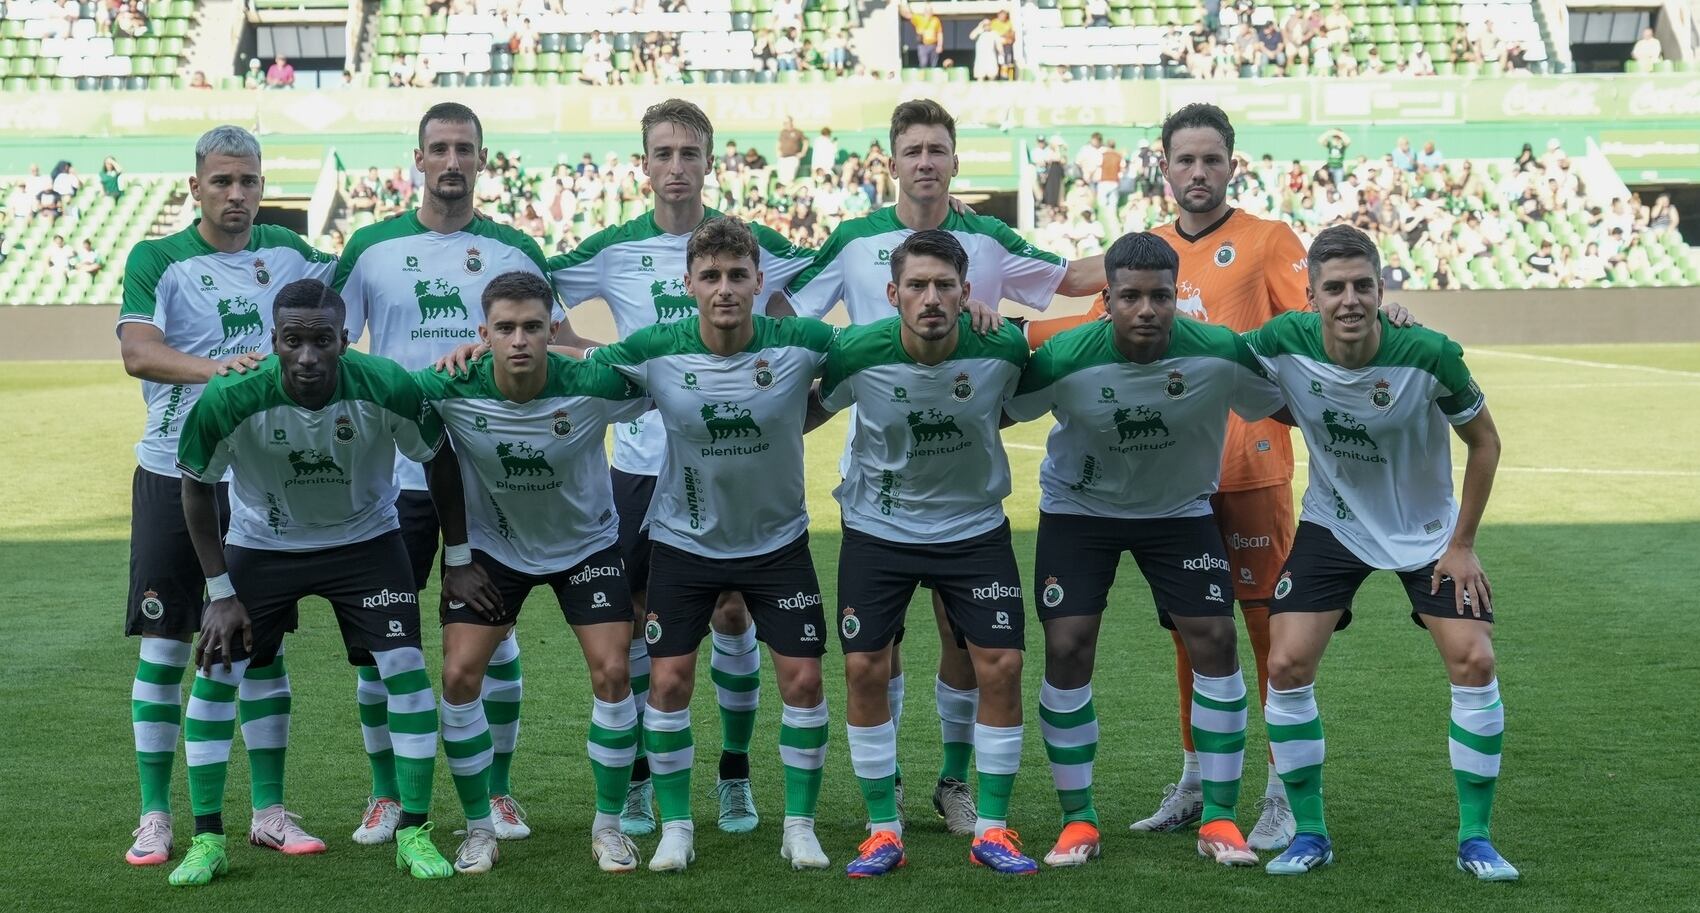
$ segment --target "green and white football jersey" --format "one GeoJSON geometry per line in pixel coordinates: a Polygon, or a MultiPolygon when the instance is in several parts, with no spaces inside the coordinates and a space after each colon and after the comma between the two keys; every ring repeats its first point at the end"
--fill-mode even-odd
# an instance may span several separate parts
{"type": "MultiPolygon", "coordinates": [[[[159,328],[168,347],[187,354],[224,361],[242,354],[266,352],[271,349],[272,303],[278,288],[306,277],[329,283],[337,261],[333,256],[313,249],[295,233],[276,225],[254,225],[247,248],[235,253],[221,253],[210,246],[199,233],[197,223],[167,237],[139,242],[131,251],[126,262],[118,329],[129,323],[144,323],[159,328]]],[[[148,420],[136,450],[138,462],[147,471],[175,477],[180,425],[201,394],[201,385],[142,382],[148,420]]]]}
{"type": "Polygon", "coordinates": [[[225,542],[242,547],[279,551],[316,550],[360,542],[400,527],[394,505],[397,492],[393,468],[397,451],[414,461],[432,459],[444,437],[437,414],[426,406],[410,374],[391,360],[350,350],[342,356],[336,392],[327,406],[315,411],[300,407],[286,394],[279,360],[274,355],[246,374],[214,377],[184,423],[177,465],[182,475],[204,482],[215,482],[229,469],[232,475],[230,528],[225,542]]]}
{"type": "MultiPolygon", "coordinates": [[[[411,372],[425,368],[463,344],[477,342],[482,315],[481,296],[486,285],[499,274],[518,270],[547,277],[546,261],[534,240],[520,231],[479,216],[461,231],[442,235],[423,226],[415,210],[357,230],[349,240],[332,282],[348,304],[347,325],[352,342],[371,332],[370,352],[395,361],[411,372]]],[[[411,460],[400,457],[395,470],[402,490],[425,490],[423,468],[411,460]]],[[[553,315],[558,320],[564,313],[556,306],[553,315]]]]}
{"type": "MultiPolygon", "coordinates": [[[[647,326],[697,316],[696,300],[685,291],[686,249],[691,234],[670,234],[659,229],[652,210],[635,219],[597,232],[569,253],[549,258],[548,268],[558,294],[569,309],[599,296],[607,302],[621,340],[647,326]]],[[[759,244],[763,286],[756,296],[755,313],[762,314],[770,292],[780,290],[813,261],[814,251],[792,245],[778,233],[760,223],[749,224],[759,244]]],[[[663,425],[652,415],[646,415],[616,429],[613,465],[627,473],[658,476],[665,448],[663,425]]],[[[720,212],[705,207],[704,221],[722,216],[720,212]]]]}
{"type": "Polygon", "coordinates": [[[888,541],[910,543],[958,541],[992,531],[1004,522],[1003,500],[1011,490],[1010,470],[998,430],[1005,402],[1013,394],[1029,349],[1016,325],[1007,323],[997,332],[983,338],[974,332],[966,313],[959,320],[957,347],[948,359],[931,366],[916,363],[903,348],[899,316],[841,331],[829,350],[821,388],[822,403],[835,411],[857,404],[848,471],[835,492],[845,526],[888,541]]]}
{"type": "Polygon", "coordinates": [[[1464,363],[1461,346],[1436,331],[1421,327],[1396,328],[1380,313],[1381,345],[1370,365],[1350,370],[1334,364],[1324,350],[1319,313],[1290,311],[1245,336],[1258,359],[1279,384],[1309,450],[1309,483],[1302,502],[1301,518],[1329,528],[1354,555],[1374,568],[1415,571],[1442,556],[1456,521],[1457,506],[1453,496],[1449,426],[1466,424],[1482,410],[1485,400],[1464,363]]]}
{"type": "Polygon", "coordinates": [[[593,360],[609,365],[647,390],[666,430],[666,454],[648,517],[652,540],[712,558],[739,558],[765,554],[791,542],[807,530],[802,435],[812,381],[820,375],[835,330],[820,321],[803,318],[774,319],[756,314],[754,338],[743,352],[725,358],[709,352],[702,342],[696,316],[645,328],[624,341],[595,350],[593,360]]]}
{"type": "Polygon", "coordinates": [[[486,354],[459,377],[427,368],[413,374],[426,400],[438,412],[455,450],[466,496],[469,543],[512,569],[541,577],[579,565],[587,556],[616,543],[618,526],[609,483],[604,441],[606,426],[642,415],[647,397],[634,385],[608,366],[551,353],[548,357],[548,378],[542,392],[526,404],[506,400],[495,382],[493,355],[486,354]]]}
{"type": "MultiPolygon", "coordinates": [[[[809,266],[788,285],[787,294],[798,315],[823,318],[842,299],[852,324],[867,324],[894,315],[884,290],[891,279],[890,255],[913,231],[899,223],[894,205],[866,216],[841,222],[809,266]]],[[[991,216],[958,214],[953,210],[940,227],[954,235],[968,253],[968,281],[972,298],[995,306],[1005,298],[1042,310],[1048,307],[1068,269],[1065,261],[1028,243],[1003,222],[991,216]]]]}
{"type": "Polygon", "coordinates": [[[1059,334],[1035,351],[1005,412],[1022,422],[1053,412],[1058,422],[1049,435],[1040,474],[1042,512],[1124,519],[1193,517],[1211,514],[1209,498],[1218,489],[1229,409],[1248,420],[1263,419],[1283,406],[1281,392],[1259,366],[1246,343],[1231,330],[1177,315],[1164,355],[1147,365],[1128,361],[1114,344],[1114,325],[1098,320],[1059,334]]]}

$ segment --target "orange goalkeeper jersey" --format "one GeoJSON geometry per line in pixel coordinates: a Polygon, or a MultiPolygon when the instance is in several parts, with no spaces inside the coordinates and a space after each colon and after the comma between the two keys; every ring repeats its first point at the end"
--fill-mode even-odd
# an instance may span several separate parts
{"type": "MultiPolygon", "coordinates": [[[[1173,222],[1153,230],[1176,249],[1181,264],[1177,284],[1178,311],[1194,318],[1226,326],[1240,333],[1255,329],[1285,310],[1308,310],[1306,252],[1291,228],[1281,221],[1261,219],[1234,208],[1220,223],[1189,239],[1173,222]]],[[[1293,455],[1289,427],[1269,419],[1251,423],[1230,414],[1220,490],[1237,492],[1291,481],[1293,474],[1293,455]]],[[[1029,340],[1034,349],[1055,334],[1100,317],[1106,312],[1102,294],[1085,314],[1029,322],[1027,329],[1029,340]]]]}

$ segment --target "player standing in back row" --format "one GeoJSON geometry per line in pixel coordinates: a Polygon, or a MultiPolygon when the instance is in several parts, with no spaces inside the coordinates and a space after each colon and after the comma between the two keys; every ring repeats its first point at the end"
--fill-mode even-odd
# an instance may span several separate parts
{"type": "MultiPolygon", "coordinates": [[[[249,371],[269,350],[273,295],[300,277],[328,280],[336,262],[283,227],[254,224],[264,190],[260,145],[246,129],[223,125],[204,134],[195,146],[195,171],[188,188],[204,214],[179,233],[135,245],[127,261],[117,331],[126,372],[142,380],[148,422],[136,449],[138,465],[133,478],[130,578],[126,634],[143,638],[131,697],[131,712],[141,793],[141,820],[125,858],[132,865],[156,865],[171,858],[170,776],[182,717],[182,680],[203,608],[204,579],[185,528],[176,458],[180,428],[208,380],[218,374],[249,371]]],[[[322,852],[325,843],[303,831],[282,803],[291,692],[281,649],[271,664],[247,670],[239,688],[243,740],[248,753],[253,811],[250,841],[294,856],[322,852]]],[[[217,482],[220,524],[229,523],[225,484],[217,482]]],[[[191,765],[198,759],[204,743],[192,732],[186,749],[191,765]]]]}
{"type": "MultiPolygon", "coordinates": [[[[465,342],[476,342],[481,291],[494,276],[514,269],[546,275],[547,265],[535,241],[517,230],[488,220],[474,210],[473,181],[484,168],[487,155],[477,114],[461,104],[446,102],[431,107],[420,120],[414,164],[425,177],[420,208],[356,231],[347,244],[332,285],[347,301],[350,337],[355,342],[369,329],[371,353],[392,359],[410,371],[426,368],[465,342]]],[[[485,679],[484,703],[495,746],[491,771],[491,813],[497,837],[520,840],[531,833],[511,792],[509,773],[517,740],[523,686],[517,638],[511,634],[497,648],[485,679]]],[[[353,836],[357,843],[375,844],[393,838],[398,811],[391,747],[382,723],[383,687],[370,666],[359,666],[357,688],[363,708],[363,730],[373,770],[373,788],[362,823],[353,836]]],[[[403,456],[397,458],[398,512],[417,588],[423,590],[436,559],[439,530],[421,466],[403,456]]],[[[557,310],[562,341],[583,344],[557,310]]]]}
{"type": "MultiPolygon", "coordinates": [[[[1307,309],[1304,247],[1291,228],[1279,220],[1261,219],[1229,206],[1226,189],[1233,174],[1234,129],[1224,112],[1211,104],[1187,104],[1166,119],[1162,128],[1163,172],[1180,211],[1177,220],[1152,232],[1169,243],[1181,259],[1177,287],[1179,313],[1196,320],[1219,324],[1241,333],[1258,328],[1277,314],[1307,309]]],[[[1293,457],[1290,428],[1271,419],[1251,423],[1231,414],[1219,487],[1212,499],[1214,517],[1226,546],[1235,592],[1254,651],[1260,696],[1268,682],[1269,604],[1277,576],[1293,540],[1293,457]]],[[[1179,632],[1171,632],[1175,647],[1184,771],[1155,814],[1131,825],[1137,831],[1174,831],[1198,821],[1204,810],[1203,781],[1192,735],[1193,669],[1179,632]]],[[[1269,766],[1259,820],[1247,839],[1253,850],[1283,849],[1293,836],[1293,817],[1273,765],[1269,766]]],[[[1035,348],[1059,331],[1105,315],[1102,298],[1084,315],[1031,322],[1027,335],[1035,348]]],[[[1403,310],[1391,305],[1395,322],[1409,323],[1403,310]]]]}
{"type": "MultiPolygon", "coordinates": [[[[978,332],[997,327],[996,308],[1005,297],[1042,311],[1056,295],[1090,295],[1104,288],[1102,256],[1067,262],[1028,243],[997,218],[958,211],[952,204],[949,185],[957,170],[955,121],[943,107],[932,100],[913,100],[895,107],[888,130],[900,195],[895,206],[840,223],[809,267],[788,287],[786,312],[822,318],[843,300],[851,324],[864,325],[894,316],[887,294],[891,252],[917,231],[939,228],[952,234],[968,254],[967,283],[982,304],[968,303],[978,332]]],[[[957,645],[940,599],[934,594],[934,611],[942,645],[935,695],[945,752],[932,803],[953,834],[968,835],[975,831],[975,800],[967,782],[977,715],[978,689],[968,652],[957,645]]],[[[894,643],[888,695],[895,727],[900,720],[904,688],[900,652],[894,643]]],[[[846,476],[855,441],[853,424],[839,472],[846,476]]],[[[902,780],[897,782],[901,810],[902,780]]]]}
{"type": "Polygon", "coordinates": [[[1445,664],[1451,691],[1449,747],[1459,806],[1457,867],[1483,881],[1515,881],[1520,873],[1492,847],[1489,826],[1500,761],[1505,716],[1495,673],[1492,590],[1474,547],[1502,449],[1496,427],[1454,341],[1426,328],[1397,328],[1377,310],[1383,294],[1379,253],[1372,239],[1348,225],[1322,231],[1311,246],[1308,291],[1316,312],[1284,315],[1245,337],[1264,367],[1277,381],[1305,439],[1310,457],[1309,479],[1295,543],[1274,591],[1266,718],[1273,755],[1297,819],[1297,835],[1286,852],[1265,866],[1270,874],[1297,875],[1333,861],[1332,846],[1322,814],[1324,738],[1314,693],[1318,665],[1333,633],[1351,624],[1353,595],[1375,569],[1397,571],[1411,605],[1411,619],[1430,633],[1445,664]],[[1449,427],[1467,447],[1461,500],[1454,501],[1449,427]]]}
{"type": "MultiPolygon", "coordinates": [[[[654,191],[655,209],[623,224],[601,230],[567,254],[549,259],[550,278],[569,309],[598,296],[607,302],[622,340],[646,327],[697,315],[697,304],[684,287],[687,245],[693,230],[722,214],[703,205],[703,182],[712,165],[713,126],[701,109],[686,100],[670,99],[649,107],[640,124],[645,173],[654,191]]],[[[749,746],[754,731],[760,691],[760,656],[748,609],[739,593],[722,595],[711,622],[711,669],[721,716],[722,746],[716,790],[720,805],[719,828],[738,834],[754,829],[759,822],[749,781],[749,746]]],[[[645,528],[666,448],[665,428],[654,411],[616,426],[611,473],[623,556],[639,624],[630,643],[633,684],[641,718],[649,685],[649,657],[641,634],[652,545],[645,528]]],[[[795,247],[764,225],[750,224],[759,246],[759,269],[774,297],[813,260],[813,250],[795,247]]],[[[626,834],[645,835],[656,829],[648,762],[640,750],[621,824],[626,834]]],[[[755,313],[765,313],[766,292],[755,304],[755,313]]]]}

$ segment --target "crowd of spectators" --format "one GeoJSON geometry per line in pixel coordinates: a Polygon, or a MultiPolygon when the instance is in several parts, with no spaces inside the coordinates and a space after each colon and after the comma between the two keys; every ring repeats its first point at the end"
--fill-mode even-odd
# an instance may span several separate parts
{"type": "MultiPolygon", "coordinates": [[[[142,37],[151,33],[151,23],[141,0],[94,0],[92,14],[96,36],[125,37],[142,37]]],[[[83,4],[77,0],[48,0],[45,4],[37,2],[32,10],[18,18],[44,19],[48,24],[45,38],[70,38],[78,20],[83,18],[83,4]]],[[[4,4],[0,4],[0,15],[11,11],[3,10],[4,4]]]]}
{"type": "MultiPolygon", "coordinates": [[[[14,182],[6,199],[6,211],[14,230],[33,218],[55,223],[63,217],[77,215],[75,199],[84,186],[84,180],[69,160],[60,160],[44,175],[39,164],[32,163],[25,178],[14,182]]],[[[103,192],[115,200],[123,194],[123,170],[114,157],[108,156],[103,162],[98,178],[103,192]]]]}
{"type": "MultiPolygon", "coordinates": [[[[1323,158],[1308,165],[1299,159],[1283,165],[1267,154],[1254,161],[1243,152],[1235,152],[1236,169],[1227,191],[1232,205],[1264,218],[1279,218],[1290,223],[1307,246],[1316,233],[1334,224],[1351,224],[1376,237],[1385,251],[1409,251],[1410,260],[1390,256],[1387,279],[1394,287],[1477,288],[1478,279],[1455,264],[1496,255],[1514,234],[1556,216],[1575,227],[1559,241],[1544,237],[1520,262],[1520,272],[1534,287],[1592,286],[1618,270],[1633,272],[1649,268],[1647,245],[1678,226],[1679,216],[1668,195],[1660,194],[1649,204],[1636,194],[1604,200],[1589,191],[1579,169],[1555,139],[1540,154],[1528,143],[1505,165],[1448,159],[1431,139],[1418,146],[1404,136],[1379,157],[1347,155],[1352,140],[1341,131],[1331,129],[1318,138],[1323,158]],[[1430,272],[1415,274],[1410,259],[1434,265],[1430,272]]],[[[1066,257],[1099,254],[1120,232],[1145,229],[1174,220],[1178,211],[1162,174],[1160,144],[1141,138],[1132,154],[1122,154],[1114,140],[1095,133],[1074,156],[1060,137],[1040,138],[1031,146],[1039,244],[1066,257]]]]}

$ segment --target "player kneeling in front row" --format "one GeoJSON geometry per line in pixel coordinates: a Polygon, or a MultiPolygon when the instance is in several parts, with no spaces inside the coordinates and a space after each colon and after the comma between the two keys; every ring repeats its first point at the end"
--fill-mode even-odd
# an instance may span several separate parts
{"type": "Polygon", "coordinates": [[[1295,815],[1297,834],[1286,852],[1266,865],[1271,874],[1299,874],[1333,861],[1322,803],[1323,732],[1313,691],[1318,665],[1333,632],[1350,624],[1352,599],[1363,581],[1376,569],[1397,571],[1412,605],[1411,619],[1429,631],[1445,662],[1451,685],[1450,753],[1461,810],[1457,867],[1485,881],[1515,880],[1519,873],[1489,842],[1489,820],[1500,763],[1504,710],[1499,696],[1492,643],[1492,594],[1473,546],[1501,453],[1497,431],[1455,342],[1427,328],[1397,328],[1377,311],[1383,294],[1378,251],[1369,237],[1347,225],[1320,232],[1310,248],[1308,295],[1316,311],[1283,314],[1246,337],[1262,365],[1278,382],[1310,452],[1310,476],[1295,542],[1274,592],[1266,717],[1273,755],[1295,815]],[[1448,424],[1468,448],[1461,503],[1454,502],[1448,424]]]}
{"type": "Polygon", "coordinates": [[[188,710],[191,749],[190,792],[197,812],[194,844],[169,881],[176,885],[206,884],[229,869],[220,814],[238,685],[250,663],[268,664],[297,623],[299,600],[313,594],[330,601],[350,655],[369,651],[385,685],[402,809],[396,863],[419,879],[449,877],[453,870],[431,842],[429,815],[438,730],[437,712],[420,645],[418,602],[395,510],[394,462],[397,449],[413,460],[433,458],[442,442],[441,424],[421,400],[412,378],[392,361],[347,350],[344,301],[317,280],[303,279],[282,287],[274,300],[274,352],[248,373],[213,378],[185,422],[178,450],[186,525],[204,572],[210,598],[196,650],[197,673],[188,710]],[[232,473],[230,534],[220,550],[214,486],[228,468],[232,473]]]}
{"type": "Polygon", "coordinates": [[[696,300],[697,316],[642,328],[619,343],[594,349],[592,357],[648,390],[665,428],[666,455],[649,517],[653,542],[645,633],[652,662],[649,705],[642,718],[644,740],[662,820],[662,838],[648,865],[653,871],[681,871],[695,858],[690,783],[694,751],[690,711],[699,647],[721,592],[740,591],[772,657],[784,706],[779,741],[785,772],[785,813],[781,853],[796,868],[823,868],[830,864],[813,831],[826,750],[828,717],[821,686],[824,620],[819,586],[808,546],[802,438],[810,390],[823,365],[834,330],[816,319],[754,316],[751,308],[762,283],[756,239],[742,221],[720,216],[698,227],[687,245],[686,289],[696,300]]]}
{"type": "Polygon", "coordinates": [[[639,390],[607,366],[547,352],[547,345],[557,328],[549,313],[554,294],[547,282],[533,273],[517,271],[496,276],[481,293],[484,319],[478,333],[491,350],[457,376],[427,368],[413,375],[425,400],[440,416],[451,443],[425,468],[446,541],[443,693],[441,715],[446,756],[467,818],[467,837],[456,854],[455,870],[468,874],[488,872],[499,856],[488,796],[493,742],[480,696],[486,669],[498,644],[507,637],[528,594],[539,585],[550,587],[585,654],[593,695],[588,744],[598,809],[592,828],[592,855],[604,871],[631,871],[638,865],[638,848],[618,829],[639,730],[627,668],[632,609],[620,554],[604,448],[606,426],[641,416],[648,402],[639,390]]]}
{"type": "Polygon", "coordinates": [[[1038,865],[1020,852],[1017,834],[1007,828],[1008,807],[1022,746],[1021,673],[1025,630],[1020,581],[1002,501],[1010,492],[1010,471],[998,432],[1005,401],[1013,392],[1027,358],[1027,344],[1014,323],[984,337],[974,332],[966,312],[968,256],[961,243],[948,231],[928,230],[909,235],[892,253],[886,296],[899,315],[844,330],[831,345],[819,398],[825,410],[857,406],[846,477],[836,491],[845,527],[839,562],[839,630],[848,683],[848,730],[852,764],[867,803],[872,833],[848,867],[850,877],[882,876],[905,862],[895,790],[896,730],[887,691],[892,647],[918,583],[928,582],[940,600],[955,636],[969,651],[980,696],[973,740],[979,778],[971,861],[1006,874],[1033,874],[1038,865]]]}
{"type": "Polygon", "coordinates": [[[1281,395],[1235,332],[1176,314],[1177,255],[1167,242],[1152,233],[1136,233],[1118,239],[1106,254],[1108,318],[1059,334],[1035,352],[1006,411],[1016,421],[1056,413],[1040,475],[1041,497],[1034,588],[1046,644],[1045,680],[1039,696],[1043,737],[1063,812],[1064,830],[1044,861],[1053,866],[1081,865],[1099,854],[1100,838],[1091,777],[1099,734],[1090,685],[1101,621],[1122,551],[1131,552],[1151,588],[1161,624],[1179,633],[1193,664],[1192,733],[1202,768],[1203,808],[1197,851],[1221,864],[1246,866],[1258,862],[1235,823],[1244,752],[1247,695],[1236,650],[1232,578],[1209,498],[1217,489],[1230,409],[1250,421],[1281,411],[1281,395]]]}

